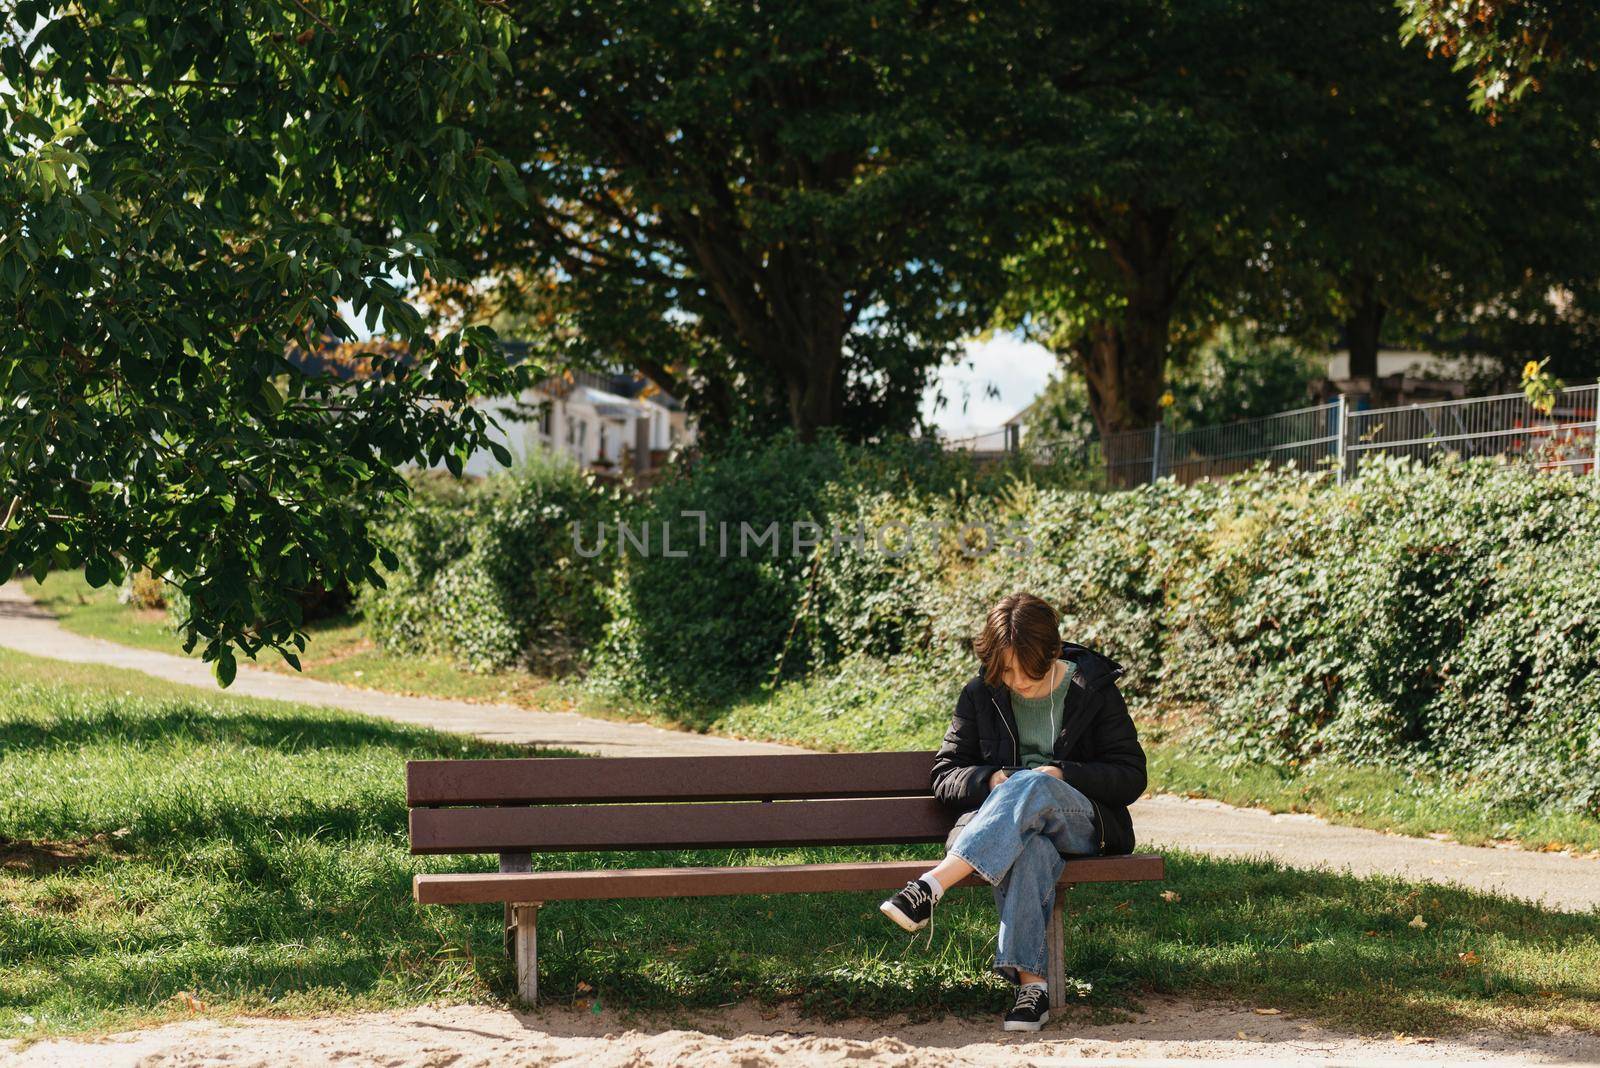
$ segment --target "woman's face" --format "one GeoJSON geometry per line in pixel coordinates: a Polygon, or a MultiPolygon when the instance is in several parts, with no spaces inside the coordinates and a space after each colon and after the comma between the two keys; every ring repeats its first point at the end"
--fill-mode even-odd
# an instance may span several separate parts
{"type": "Polygon", "coordinates": [[[1026,694],[1037,690],[1043,682],[1045,676],[1027,676],[1018,665],[1014,650],[1006,648],[1003,653],[1003,670],[1002,677],[1004,684],[1014,690],[1026,694]]]}

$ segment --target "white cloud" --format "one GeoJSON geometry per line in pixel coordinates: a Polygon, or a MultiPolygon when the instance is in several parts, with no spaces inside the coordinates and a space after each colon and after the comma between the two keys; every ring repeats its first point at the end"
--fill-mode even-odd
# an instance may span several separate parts
{"type": "Polygon", "coordinates": [[[1030,403],[1043,389],[1057,364],[1056,357],[1043,347],[1010,334],[999,334],[985,341],[969,341],[959,362],[941,367],[923,397],[922,411],[944,434],[954,436],[992,430],[1030,403]],[[948,402],[938,413],[933,410],[934,396],[941,388],[948,402]],[[990,396],[990,386],[999,396],[990,396]]]}

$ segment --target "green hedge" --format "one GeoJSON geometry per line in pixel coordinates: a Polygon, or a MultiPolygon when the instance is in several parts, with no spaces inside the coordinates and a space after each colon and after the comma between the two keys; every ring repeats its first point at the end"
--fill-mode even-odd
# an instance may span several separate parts
{"type": "MultiPolygon", "coordinates": [[[[834,549],[834,533],[848,538],[860,502],[885,495],[961,501],[986,495],[1016,476],[1010,467],[975,474],[969,462],[930,443],[903,439],[869,446],[847,444],[828,434],[808,445],[787,433],[765,440],[733,442],[720,454],[679,470],[645,497],[631,519],[635,540],[619,553],[615,581],[607,596],[611,620],[594,660],[594,685],[677,708],[729,701],[772,677],[793,677],[831,658],[839,640],[856,641],[855,635],[819,631],[811,609],[822,568],[817,558],[842,559],[853,555],[844,540],[834,549]],[[816,523],[817,550],[794,554],[795,523],[816,523]],[[777,554],[757,538],[777,523],[777,554]],[[662,551],[662,528],[670,529],[671,550],[689,555],[668,557],[662,551]],[[651,539],[647,553],[636,548],[646,529],[651,539]],[[749,523],[750,539],[741,544],[741,524],[749,523]]],[[[863,599],[875,596],[862,584],[863,599]]]]}
{"type": "MultiPolygon", "coordinates": [[[[574,473],[505,479],[475,493],[425,501],[395,523],[391,543],[402,560],[386,591],[369,592],[363,604],[381,641],[403,648],[435,649],[487,669],[585,649],[590,684],[684,714],[727,706],[775,676],[838,675],[839,714],[850,714],[872,673],[959,681],[974,669],[966,643],[994,600],[1019,588],[1040,592],[1060,608],[1067,637],[1104,649],[1129,668],[1122,687],[1133,698],[1202,708],[1207,739],[1239,760],[1281,765],[1326,759],[1431,767],[1551,808],[1600,812],[1600,479],[1541,475],[1486,459],[1424,467],[1380,456],[1354,481],[1257,470],[1224,482],[1182,486],[1169,480],[1121,493],[1093,494],[1003,468],[976,476],[964,460],[908,443],[867,447],[780,437],[694,463],[632,503],[574,473]],[[740,556],[739,521],[759,530],[776,520],[784,539],[775,558],[766,545],[740,556]],[[787,539],[796,520],[817,522],[822,538],[815,552],[793,556],[787,539]],[[572,549],[571,523],[593,547],[600,522],[609,526],[604,551],[585,559],[572,549]],[[649,537],[650,553],[617,550],[616,523],[649,537]],[[829,541],[861,523],[867,531],[864,551],[829,541]],[[953,537],[953,528],[985,522],[996,539],[953,537]],[[728,554],[717,551],[720,520],[730,522],[728,554]],[[683,512],[706,512],[707,546],[699,546],[699,520],[683,512]],[[662,554],[662,525],[684,557],[662,554]],[[936,550],[927,531],[947,526],[936,550]]],[[[919,707],[896,712],[909,723],[948,714],[919,707]]],[[[888,721],[864,732],[889,741],[906,733],[888,721]]],[[[932,686],[905,694],[908,702],[927,702],[932,686]]]]}
{"type": "Polygon", "coordinates": [[[1565,809],[1600,812],[1600,480],[1533,474],[1489,459],[1426,467],[1384,457],[1342,488],[1331,478],[1259,471],[1226,482],[1181,486],[1169,480],[1128,492],[1102,495],[1021,487],[990,502],[997,522],[1020,522],[1034,545],[1020,556],[997,550],[980,558],[830,559],[820,587],[829,595],[813,608],[832,648],[847,654],[878,648],[887,657],[920,652],[932,670],[971,672],[964,643],[995,599],[1015,589],[1034,590],[1057,604],[1066,636],[1103,649],[1128,666],[1124,691],[1145,699],[1201,705],[1211,742],[1244,760],[1299,765],[1326,757],[1372,763],[1414,762],[1489,783],[1517,798],[1565,809]]]}
{"type": "Polygon", "coordinates": [[[472,486],[426,477],[419,479],[412,505],[385,523],[383,541],[396,555],[399,566],[385,571],[386,588],[366,588],[359,604],[376,640],[389,649],[443,654],[476,671],[490,671],[519,666],[564,670],[581,665],[584,654],[599,638],[607,616],[600,592],[609,581],[614,558],[602,554],[587,558],[575,549],[572,527],[587,530],[622,507],[622,496],[568,462],[540,456],[520,468],[472,486]]]}

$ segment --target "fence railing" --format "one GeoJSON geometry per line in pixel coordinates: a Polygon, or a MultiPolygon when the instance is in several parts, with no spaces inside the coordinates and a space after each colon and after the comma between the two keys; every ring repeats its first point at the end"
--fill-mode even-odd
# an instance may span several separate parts
{"type": "MultiPolygon", "coordinates": [[[[1260,462],[1307,471],[1332,469],[1339,481],[1358,475],[1362,460],[1375,453],[1407,455],[1425,462],[1453,453],[1462,457],[1502,455],[1540,469],[1600,476],[1600,387],[1600,383],[1561,389],[1550,413],[1539,412],[1522,393],[1379,408],[1360,408],[1343,395],[1328,403],[1229,424],[1176,431],[1159,426],[1113,434],[1090,443],[1078,460],[1088,466],[1103,465],[1105,480],[1110,487],[1127,487],[1171,476],[1184,483],[1221,477],[1247,469],[1260,462]]],[[[1049,455],[1054,443],[1030,442],[1028,446],[1049,455]]],[[[1019,447],[1013,435],[999,449],[1019,447]]]]}
{"type": "Polygon", "coordinates": [[[1562,389],[1549,415],[1535,410],[1523,393],[1350,412],[1346,417],[1345,472],[1354,474],[1362,457],[1376,451],[1406,455],[1425,460],[1452,452],[1462,456],[1501,455],[1524,460],[1543,470],[1563,470],[1580,474],[1600,474],[1597,456],[1600,428],[1597,417],[1600,383],[1562,389]]]}

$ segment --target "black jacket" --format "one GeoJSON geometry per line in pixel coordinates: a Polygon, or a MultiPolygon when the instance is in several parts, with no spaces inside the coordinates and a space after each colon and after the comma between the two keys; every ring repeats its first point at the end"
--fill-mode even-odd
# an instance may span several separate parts
{"type": "MultiPolygon", "coordinates": [[[[1062,778],[1095,803],[1102,854],[1132,853],[1135,840],[1128,807],[1143,794],[1147,784],[1146,760],[1124,700],[1114,682],[1125,669],[1110,658],[1073,642],[1063,642],[1061,658],[1073,662],[1076,669],[1068,686],[1061,729],[1054,742],[1052,764],[1062,769],[1062,778]]],[[[978,808],[990,792],[989,779],[996,769],[1021,765],[1017,726],[1007,686],[990,687],[979,675],[965,685],[931,770],[932,792],[939,802],[963,812],[978,808]]]]}

